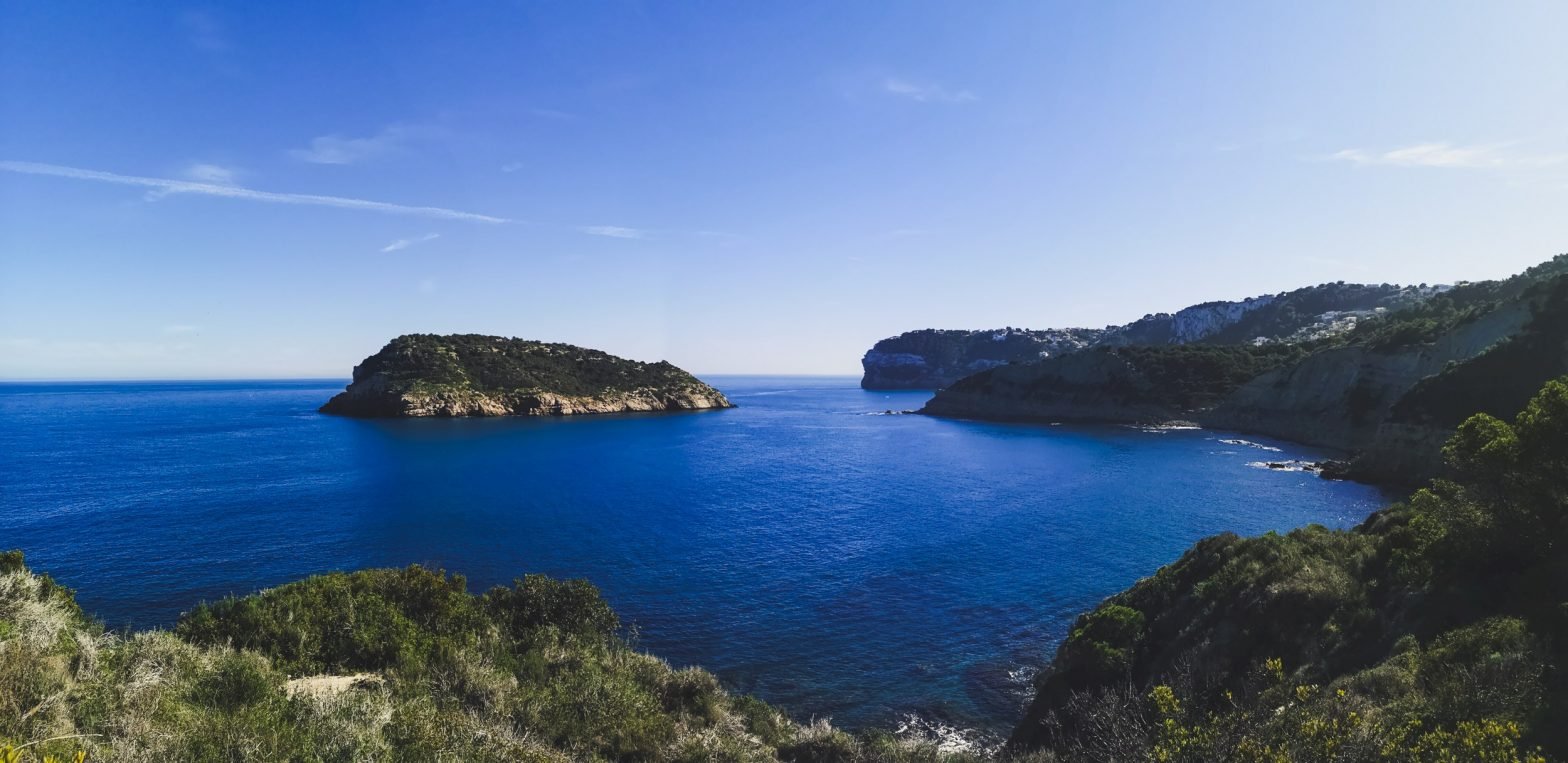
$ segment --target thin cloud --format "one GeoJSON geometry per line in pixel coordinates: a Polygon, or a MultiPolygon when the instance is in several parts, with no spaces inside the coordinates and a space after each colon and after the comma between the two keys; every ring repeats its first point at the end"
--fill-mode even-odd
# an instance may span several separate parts
{"type": "Polygon", "coordinates": [[[431,233],[424,236],[411,239],[399,239],[394,241],[383,247],[380,251],[383,253],[388,253],[402,250],[414,245],[434,240],[441,236],[437,233],[431,233]]]}
{"type": "Polygon", "coordinates": [[[606,225],[604,226],[587,226],[579,228],[580,232],[590,235],[626,239],[647,239],[647,233],[643,230],[627,227],[606,225]]]}
{"type": "MultiPolygon", "coordinates": [[[[200,183],[228,186],[236,185],[237,174],[234,170],[213,164],[197,163],[189,166],[181,172],[187,180],[200,183]]],[[[163,199],[175,191],[164,189],[154,189],[146,192],[143,197],[146,201],[155,202],[163,199]]]]}
{"type": "Polygon", "coordinates": [[[190,166],[184,173],[189,180],[197,182],[224,185],[234,185],[237,179],[236,172],[232,169],[212,164],[198,163],[190,166]]]}
{"type": "Polygon", "coordinates": [[[887,93],[919,102],[930,103],[960,103],[978,100],[978,96],[967,90],[951,90],[941,85],[934,83],[921,84],[894,77],[889,77],[883,81],[883,90],[887,93]]]}
{"type": "Polygon", "coordinates": [[[200,330],[198,326],[186,324],[172,324],[163,327],[163,333],[171,335],[184,335],[197,333],[200,330]]]}
{"type": "Polygon", "coordinates": [[[359,138],[346,138],[336,134],[322,136],[312,139],[309,148],[289,150],[289,155],[301,161],[317,164],[342,165],[358,163],[399,150],[417,131],[412,127],[393,125],[372,136],[359,138]]]}
{"type": "Polygon", "coordinates": [[[438,207],[410,206],[362,199],[306,194],[269,192],[222,184],[133,176],[33,162],[0,161],[0,171],[25,174],[61,177],[149,188],[168,194],[187,193],[272,203],[330,207],[441,219],[491,223],[508,223],[509,219],[438,207]]]}
{"type": "Polygon", "coordinates": [[[1444,142],[1428,142],[1382,151],[1373,151],[1362,149],[1345,149],[1332,154],[1330,159],[1360,166],[1383,166],[1472,169],[1488,170],[1540,168],[1568,162],[1568,154],[1531,154],[1512,150],[1511,144],[1498,144],[1462,146],[1444,142]]]}
{"type": "Polygon", "coordinates": [[[522,162],[510,162],[500,167],[500,171],[504,173],[512,173],[524,169],[526,165],[522,162]]]}

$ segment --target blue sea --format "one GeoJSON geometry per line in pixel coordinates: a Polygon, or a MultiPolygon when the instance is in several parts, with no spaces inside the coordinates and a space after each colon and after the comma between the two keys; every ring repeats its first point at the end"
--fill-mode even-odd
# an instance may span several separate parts
{"type": "Polygon", "coordinates": [[[344,381],[0,384],[0,548],[22,548],[32,565],[76,589],[82,606],[112,626],[169,626],[195,602],[254,591],[323,571],[421,563],[465,574],[475,591],[534,571],[595,582],[634,630],[639,646],[678,665],[698,664],[802,718],[829,717],[844,727],[895,726],[910,718],[999,734],[1019,717],[1031,674],[1046,662],[1075,615],[1179,556],[1195,540],[1221,531],[1255,534],[1316,523],[1350,527],[1387,501],[1374,488],[1257,466],[1258,461],[1313,458],[1324,454],[1290,444],[1205,431],[980,423],[885,413],[921,407],[928,393],[862,391],[853,378],[712,377],[739,407],[726,411],[545,419],[364,421],[319,415],[317,409],[344,381]]]}

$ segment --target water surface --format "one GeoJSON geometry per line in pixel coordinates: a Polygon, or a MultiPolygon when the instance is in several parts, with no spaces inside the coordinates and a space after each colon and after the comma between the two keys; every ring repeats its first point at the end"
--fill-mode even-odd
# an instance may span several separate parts
{"type": "Polygon", "coordinates": [[[169,625],[195,601],[251,591],[326,570],[421,563],[465,573],[476,590],[530,572],[591,579],[637,632],[642,647],[681,665],[699,664],[803,718],[829,716],[842,725],[892,724],[909,714],[1000,731],[1016,719],[1028,672],[1045,661],[1074,615],[1180,555],[1195,539],[1225,530],[1253,534],[1314,523],[1347,527],[1384,500],[1373,488],[1247,466],[1261,459],[1312,458],[1317,452],[1283,443],[1228,444],[1219,432],[977,423],[875,413],[920,407],[927,393],[861,391],[853,378],[712,378],[741,407],[717,412],[547,419],[361,421],[318,415],[314,409],[342,387],[343,381],[0,385],[0,547],[22,547],[32,565],[77,589],[82,605],[112,626],[169,625]]]}

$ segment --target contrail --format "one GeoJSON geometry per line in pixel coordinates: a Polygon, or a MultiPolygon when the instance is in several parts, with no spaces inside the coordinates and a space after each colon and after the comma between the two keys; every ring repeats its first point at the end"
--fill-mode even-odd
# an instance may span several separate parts
{"type": "Polygon", "coordinates": [[[362,199],[306,194],[269,192],[228,185],[134,176],[41,163],[14,161],[0,161],[0,171],[61,177],[151,188],[170,193],[190,193],[283,204],[310,205],[362,210],[440,219],[490,223],[505,223],[513,221],[503,218],[437,207],[410,206],[362,199]]]}

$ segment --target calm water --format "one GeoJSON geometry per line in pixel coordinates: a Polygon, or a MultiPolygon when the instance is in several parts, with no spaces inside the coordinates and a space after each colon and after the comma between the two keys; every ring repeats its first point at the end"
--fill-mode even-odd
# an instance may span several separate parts
{"type": "Polygon", "coordinates": [[[1352,525],[1383,502],[1373,488],[1247,466],[1252,461],[1317,455],[1281,442],[1279,453],[1219,442],[1227,435],[1201,431],[1146,432],[1125,428],[982,424],[869,413],[920,407],[927,394],[861,391],[854,379],[715,377],[740,408],[722,412],[532,420],[356,421],[314,413],[343,382],[179,383],[0,385],[0,547],[22,547],[33,565],[77,589],[83,606],[113,626],[167,625],[194,602],[265,587],[326,570],[423,563],[465,573],[477,589],[530,572],[589,578],[640,633],[641,646],[678,664],[700,664],[802,717],[829,716],[845,726],[893,723],[907,714],[996,730],[1015,720],[1028,673],[1046,659],[1074,615],[1175,558],[1195,539],[1227,529],[1249,535],[1308,524],[1352,525]]]}

